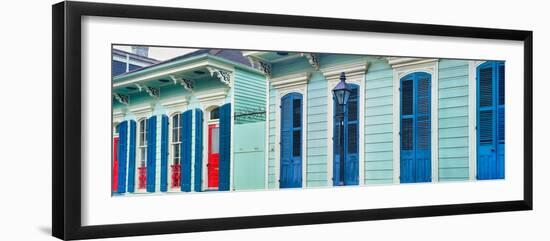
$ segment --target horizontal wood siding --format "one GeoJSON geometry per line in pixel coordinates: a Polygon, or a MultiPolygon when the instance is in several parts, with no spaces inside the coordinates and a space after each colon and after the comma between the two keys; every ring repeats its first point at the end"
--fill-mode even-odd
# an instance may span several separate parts
{"type": "MultiPolygon", "coordinates": [[[[235,80],[233,89],[234,95],[234,112],[237,114],[241,112],[250,112],[265,108],[266,100],[266,88],[265,84],[266,80],[264,76],[239,69],[235,69],[235,80]]],[[[237,118],[234,124],[241,124],[260,121],[264,121],[266,119],[237,118]]]]}
{"type": "Polygon", "coordinates": [[[467,180],[469,177],[469,161],[468,140],[469,136],[468,127],[468,62],[461,60],[443,60],[439,61],[439,101],[438,105],[439,111],[439,181],[467,180]]]}
{"type": "Polygon", "coordinates": [[[393,71],[386,61],[374,61],[369,64],[368,72],[365,77],[366,85],[364,99],[365,97],[365,160],[365,184],[371,184],[393,183],[393,138],[392,140],[393,131],[393,71]]]}
{"type": "Polygon", "coordinates": [[[307,187],[312,187],[327,186],[327,120],[327,82],[322,74],[318,72],[312,75],[307,88],[308,93],[307,95],[308,99],[307,103],[308,107],[307,114],[307,173],[307,187]]]}

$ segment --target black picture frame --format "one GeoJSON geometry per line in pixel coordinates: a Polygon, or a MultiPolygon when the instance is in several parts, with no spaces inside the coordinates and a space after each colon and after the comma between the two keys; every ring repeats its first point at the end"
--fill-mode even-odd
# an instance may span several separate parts
{"type": "Polygon", "coordinates": [[[299,225],[436,216],[527,210],[533,210],[532,170],[532,116],[533,31],[528,31],[420,24],[301,16],[191,9],[82,2],[61,2],[52,6],[53,15],[52,70],[53,117],[52,184],[52,235],[61,239],[81,239],[192,232],[299,225]],[[81,131],[81,20],[82,16],[94,16],[220,23],[265,26],[295,27],[316,29],[343,30],[435,36],[444,36],[523,41],[524,45],[524,189],[523,199],[497,202],[471,203],[414,207],[391,208],[308,213],[191,220],[155,222],[140,222],[125,224],[81,226],[81,142],[83,137],[81,131]]]}

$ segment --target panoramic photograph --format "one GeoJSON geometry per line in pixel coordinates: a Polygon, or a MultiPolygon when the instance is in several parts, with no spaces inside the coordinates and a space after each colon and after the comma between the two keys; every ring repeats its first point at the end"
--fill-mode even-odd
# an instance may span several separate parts
{"type": "Polygon", "coordinates": [[[505,179],[505,109],[505,62],[492,60],[452,59],[346,54],[251,50],[185,48],[119,44],[111,47],[112,92],[112,157],[111,196],[231,191],[330,188],[353,186],[399,185],[496,180],[505,179]]]}

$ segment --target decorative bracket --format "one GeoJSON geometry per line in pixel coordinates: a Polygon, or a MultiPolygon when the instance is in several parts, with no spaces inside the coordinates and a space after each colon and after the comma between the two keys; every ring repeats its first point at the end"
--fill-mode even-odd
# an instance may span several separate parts
{"type": "Polygon", "coordinates": [[[159,88],[152,87],[144,85],[140,85],[136,83],[135,85],[137,86],[140,92],[144,89],[151,97],[159,98],[160,96],[160,92],[159,88]]]}
{"type": "Polygon", "coordinates": [[[220,78],[220,81],[229,87],[231,87],[231,82],[232,76],[231,72],[208,66],[207,69],[210,72],[211,76],[217,75],[216,76],[219,80],[220,78]]]}
{"type": "Polygon", "coordinates": [[[264,73],[267,77],[271,77],[271,64],[267,62],[261,61],[255,58],[249,56],[248,58],[252,66],[253,67],[257,68],[264,73]]]}
{"type": "Polygon", "coordinates": [[[309,63],[315,70],[319,70],[320,68],[319,58],[318,54],[312,53],[301,53],[301,56],[303,56],[307,58],[309,63]]]}
{"type": "Polygon", "coordinates": [[[191,91],[192,91],[193,87],[193,81],[188,79],[183,78],[178,76],[172,75],[170,75],[170,78],[173,80],[174,84],[178,84],[178,81],[186,90],[191,91]]]}
{"type": "Polygon", "coordinates": [[[114,93],[114,95],[115,99],[119,101],[121,104],[128,105],[128,101],[129,99],[128,95],[121,94],[117,93],[114,93]]]}

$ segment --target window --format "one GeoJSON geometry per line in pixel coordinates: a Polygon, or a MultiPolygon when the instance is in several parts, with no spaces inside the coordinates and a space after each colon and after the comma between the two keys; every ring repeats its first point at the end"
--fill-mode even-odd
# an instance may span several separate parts
{"type": "Polygon", "coordinates": [[[140,121],[139,134],[139,144],[138,142],[139,147],[140,157],[139,161],[140,161],[139,165],[140,167],[144,167],[146,166],[147,150],[147,119],[143,119],[140,121]]]}
{"type": "Polygon", "coordinates": [[[113,60],[112,63],[112,76],[116,76],[122,74],[126,72],[126,63],[118,61],[113,60]]]}
{"type": "Polygon", "coordinates": [[[176,164],[180,164],[181,152],[180,154],[181,140],[181,114],[176,114],[172,116],[172,137],[171,142],[172,163],[178,165],[176,164]]]}
{"type": "Polygon", "coordinates": [[[505,78],[505,69],[504,62],[494,61],[489,61],[477,67],[477,163],[477,179],[483,180],[490,179],[500,179],[504,178],[504,128],[505,122],[504,118],[505,78]]]}
{"type": "Polygon", "coordinates": [[[400,81],[401,98],[400,105],[400,169],[400,181],[404,183],[427,182],[431,182],[431,75],[424,72],[416,72],[404,76],[400,81]]]}
{"type": "Polygon", "coordinates": [[[357,185],[359,182],[359,171],[358,169],[359,163],[359,107],[360,89],[359,85],[348,83],[351,91],[348,101],[344,110],[344,106],[337,103],[337,100],[333,99],[333,155],[333,185],[337,186],[344,185],[357,185]],[[340,156],[342,152],[345,153],[345,157],[340,156]],[[345,158],[343,163],[340,158],[345,158]]]}
{"type": "Polygon", "coordinates": [[[219,107],[217,107],[213,109],[210,112],[210,120],[218,120],[219,118],[219,107]]]}

